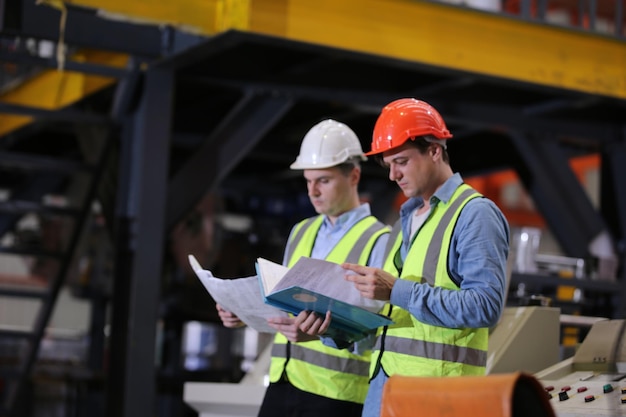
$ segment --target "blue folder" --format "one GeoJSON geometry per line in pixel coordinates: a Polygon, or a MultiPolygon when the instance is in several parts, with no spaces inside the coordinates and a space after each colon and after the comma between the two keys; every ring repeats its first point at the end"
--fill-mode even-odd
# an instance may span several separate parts
{"type": "Polygon", "coordinates": [[[322,319],[327,311],[331,310],[331,323],[326,335],[333,338],[351,342],[359,340],[371,333],[375,332],[377,328],[394,323],[390,318],[318,293],[298,286],[292,286],[264,296],[264,302],[280,309],[296,315],[304,310],[316,312],[322,319]]]}

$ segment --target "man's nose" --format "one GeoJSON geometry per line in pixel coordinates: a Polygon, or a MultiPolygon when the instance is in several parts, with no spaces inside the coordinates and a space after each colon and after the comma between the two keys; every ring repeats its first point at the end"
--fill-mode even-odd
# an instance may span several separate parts
{"type": "Polygon", "coordinates": [[[389,170],[389,178],[391,181],[395,181],[399,178],[397,170],[392,166],[389,170]]]}

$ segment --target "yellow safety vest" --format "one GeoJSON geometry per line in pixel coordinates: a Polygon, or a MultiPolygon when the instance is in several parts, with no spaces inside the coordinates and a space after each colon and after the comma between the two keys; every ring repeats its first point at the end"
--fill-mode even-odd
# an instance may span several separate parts
{"type": "MultiPolygon", "coordinates": [[[[269,374],[271,382],[277,382],[284,374],[291,384],[303,391],[334,399],[359,403],[363,403],[368,389],[368,374],[371,351],[364,355],[355,355],[344,349],[337,349],[326,346],[319,340],[299,343],[291,343],[282,334],[277,333],[274,340],[269,374]]],[[[388,228],[371,215],[359,221],[344,235],[326,258],[326,260],[338,263],[346,262],[366,264],[376,241],[382,234],[390,232],[388,228]]],[[[287,266],[291,266],[302,256],[310,256],[318,232],[324,217],[320,215],[303,221],[296,225],[286,251],[287,266]]]]}
{"type": "MultiPolygon", "coordinates": [[[[429,325],[419,321],[407,311],[399,307],[388,304],[385,308],[385,313],[393,319],[394,324],[378,330],[378,338],[372,354],[370,373],[373,377],[381,366],[387,375],[432,376],[484,375],[486,371],[488,336],[488,328],[466,328],[456,329],[429,325]]],[[[403,265],[398,251],[402,237],[400,233],[396,233],[398,225],[394,227],[388,248],[392,249],[386,258],[385,269],[389,272],[396,272],[401,269],[400,278],[418,282],[425,282],[432,286],[455,290],[460,290],[448,274],[448,260],[451,238],[460,212],[468,201],[481,195],[466,184],[462,184],[447,203],[440,201],[435,205],[426,221],[414,237],[403,265]]]]}

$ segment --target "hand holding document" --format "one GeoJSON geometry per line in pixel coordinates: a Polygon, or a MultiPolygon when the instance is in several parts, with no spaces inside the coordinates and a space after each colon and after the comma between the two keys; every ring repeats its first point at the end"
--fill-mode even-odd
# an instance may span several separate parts
{"type": "Polygon", "coordinates": [[[223,308],[238,316],[240,320],[257,331],[264,333],[276,333],[276,330],[267,324],[267,318],[280,317],[285,317],[289,315],[281,310],[264,303],[261,293],[258,280],[255,276],[245,278],[231,279],[222,279],[214,277],[210,271],[203,269],[193,255],[189,255],[188,258],[193,269],[205,288],[210,294],[216,303],[220,304],[223,308]]]}
{"type": "Polygon", "coordinates": [[[331,312],[331,323],[326,335],[347,341],[356,341],[379,328],[393,323],[390,318],[377,314],[386,302],[363,298],[352,283],[344,279],[346,272],[340,265],[323,260],[301,257],[291,269],[263,258],[257,258],[257,266],[258,277],[252,277],[232,279],[222,279],[214,277],[211,272],[202,268],[193,255],[189,255],[189,261],[195,273],[217,304],[235,315],[246,324],[259,332],[276,333],[276,330],[267,323],[267,318],[288,317],[288,313],[297,314],[304,310],[314,312],[322,317],[329,311],[331,312]]]}
{"type": "Polygon", "coordinates": [[[340,265],[327,261],[305,257],[301,257],[291,269],[262,258],[257,258],[257,269],[265,302],[283,310],[296,314],[304,310],[312,311],[323,317],[327,311],[331,312],[332,321],[328,332],[330,336],[349,341],[358,340],[379,327],[394,323],[390,319],[377,313],[384,306],[385,302],[363,298],[352,283],[344,279],[346,272],[340,265]]]}

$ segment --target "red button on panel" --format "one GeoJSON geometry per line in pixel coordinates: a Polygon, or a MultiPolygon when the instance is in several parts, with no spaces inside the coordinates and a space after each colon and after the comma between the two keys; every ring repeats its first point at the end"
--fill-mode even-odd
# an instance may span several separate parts
{"type": "Polygon", "coordinates": [[[554,386],[547,386],[546,385],[545,390],[549,392],[554,390],[554,386]]]}
{"type": "Polygon", "coordinates": [[[565,392],[571,390],[571,387],[569,386],[565,386],[561,388],[561,391],[565,392]]]}
{"type": "Polygon", "coordinates": [[[582,386],[584,387],[579,387],[577,390],[578,393],[581,393],[587,391],[587,387],[586,387],[582,386]]]}
{"type": "Polygon", "coordinates": [[[595,400],[595,397],[593,395],[589,395],[584,398],[585,403],[586,402],[590,402],[595,400]]]}

